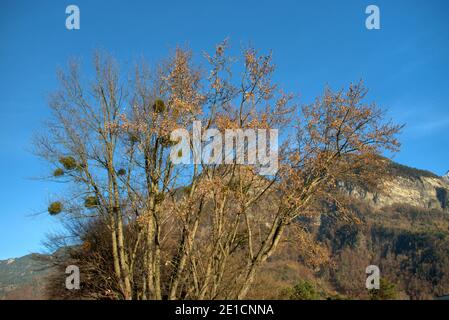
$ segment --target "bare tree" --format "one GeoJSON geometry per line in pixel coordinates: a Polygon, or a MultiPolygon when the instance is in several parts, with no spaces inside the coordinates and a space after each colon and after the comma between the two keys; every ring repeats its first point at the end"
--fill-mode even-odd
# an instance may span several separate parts
{"type": "MultiPolygon", "coordinates": [[[[317,200],[328,199],[334,204],[343,206],[337,192],[339,184],[360,181],[375,186],[383,175],[385,160],[380,156],[384,150],[396,151],[399,145],[395,137],[401,127],[384,121],[383,112],[373,104],[363,103],[367,91],[362,84],[351,85],[347,91],[332,92],[329,88],[312,105],[296,108],[293,95],[284,93],[271,79],[274,69],[271,55],[261,55],[253,48],[244,49],[241,63],[226,54],[227,41],[217,45],[214,55],[205,54],[211,71],[207,74],[193,64],[190,51],[179,49],[166,61],[151,69],[144,63],[137,65],[132,80],[126,81],[121,77],[117,65],[111,58],[100,55],[94,56],[95,78],[90,84],[82,81],[77,63],[71,63],[67,73],[59,72],[62,88],[52,96],[50,105],[54,116],[47,129],[36,141],[38,153],[55,166],[54,176],[59,180],[70,183],[75,189],[66,200],[53,202],[49,208],[50,213],[66,212],[66,219],[81,219],[87,215],[102,225],[109,239],[100,257],[109,260],[115,284],[107,287],[117,291],[113,297],[127,299],[245,299],[260,268],[276,250],[286,233],[295,231],[297,217],[315,215],[317,200]],[[289,135],[279,147],[279,170],[271,176],[261,176],[259,167],[234,161],[226,164],[209,164],[175,165],[170,156],[171,147],[178,142],[169,140],[171,132],[179,128],[192,129],[193,121],[201,121],[206,129],[213,128],[223,132],[227,129],[281,129],[289,135]]],[[[96,272],[101,272],[102,264],[98,263],[96,272]]]]}

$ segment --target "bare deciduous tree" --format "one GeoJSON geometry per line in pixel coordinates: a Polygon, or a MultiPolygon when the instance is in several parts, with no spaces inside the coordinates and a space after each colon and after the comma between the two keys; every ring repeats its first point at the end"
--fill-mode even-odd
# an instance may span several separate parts
{"type": "MultiPolygon", "coordinates": [[[[295,232],[297,217],[315,215],[317,201],[327,199],[343,207],[337,191],[339,184],[360,181],[375,186],[382,176],[385,161],[380,156],[384,150],[396,151],[399,145],[395,137],[401,127],[385,122],[381,109],[363,102],[366,92],[362,84],[351,85],[347,91],[332,92],[329,88],[315,102],[300,109],[296,108],[293,95],[284,93],[271,79],[274,69],[271,55],[260,55],[254,48],[244,49],[241,63],[226,54],[227,41],[217,46],[214,55],[205,55],[211,71],[207,74],[193,64],[190,51],[178,49],[171,58],[150,70],[144,63],[137,65],[131,81],[124,81],[114,60],[99,54],[94,57],[95,75],[93,82],[86,83],[80,76],[78,63],[71,63],[67,73],[59,72],[62,88],[53,95],[50,104],[54,115],[45,132],[36,141],[38,153],[53,165],[55,178],[74,186],[67,200],[59,201],[51,213],[66,212],[65,219],[80,219],[90,217],[103,226],[101,235],[108,234],[107,254],[103,253],[96,267],[99,275],[104,262],[111,266],[113,283],[106,290],[116,290],[112,297],[127,299],[243,299],[248,293],[257,273],[268,258],[273,255],[286,232],[295,232]],[[274,176],[260,176],[258,167],[236,163],[175,165],[170,158],[170,147],[177,142],[170,141],[170,133],[177,128],[191,129],[194,120],[202,121],[206,129],[281,129],[285,136],[279,148],[279,169],[274,176]]],[[[89,244],[90,239],[83,239],[85,254],[92,258],[96,247],[89,244]]],[[[309,242],[306,249],[314,251],[309,242]]],[[[96,297],[106,297],[98,292],[96,297]]]]}

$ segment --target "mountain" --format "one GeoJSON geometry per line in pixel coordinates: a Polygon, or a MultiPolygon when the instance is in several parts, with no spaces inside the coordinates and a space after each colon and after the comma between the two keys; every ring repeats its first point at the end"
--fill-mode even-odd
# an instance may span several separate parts
{"type": "MultiPolygon", "coordinates": [[[[364,286],[366,278],[365,268],[369,265],[378,265],[381,271],[381,276],[395,284],[399,297],[406,299],[431,299],[449,294],[449,172],[441,178],[431,172],[408,167],[392,162],[389,167],[392,179],[385,181],[381,192],[372,192],[362,186],[352,185],[343,185],[343,189],[351,200],[351,210],[361,223],[351,223],[346,220],[337,219],[335,209],[324,208],[320,216],[309,223],[308,227],[314,238],[329,254],[329,262],[319,268],[309,266],[299,248],[277,254],[268,264],[251,298],[277,298],[278,289],[295,284],[299,280],[306,279],[321,290],[324,298],[334,295],[354,299],[367,298],[367,292],[364,286]]],[[[32,254],[20,258],[0,261],[0,299],[46,299],[45,290],[47,276],[52,274],[52,256],[32,254]]]]}
{"type": "Polygon", "coordinates": [[[331,289],[348,297],[366,297],[366,290],[358,284],[366,279],[365,268],[369,265],[375,265],[380,268],[382,277],[394,284],[401,299],[430,299],[449,295],[449,181],[430,172],[408,167],[392,162],[389,168],[392,178],[384,182],[381,192],[373,193],[360,186],[344,185],[344,191],[349,195],[352,211],[361,223],[350,223],[336,219],[335,212],[324,211],[316,225],[316,238],[331,252],[331,261],[334,267],[324,267],[314,281],[326,281],[331,289]]]}
{"type": "Polygon", "coordinates": [[[378,192],[369,191],[369,188],[358,183],[340,183],[340,190],[347,195],[350,210],[341,212],[333,205],[324,202],[318,217],[299,219],[306,229],[312,232],[314,243],[319,244],[318,248],[310,247],[307,238],[300,239],[296,248],[294,240],[290,242],[292,246],[273,257],[266,267],[258,284],[259,291],[250,298],[258,299],[263,293],[263,298],[277,298],[276,292],[288,286],[284,292],[289,292],[286,297],[303,296],[304,291],[318,293],[322,299],[370,299],[370,295],[365,286],[367,266],[374,265],[379,268],[381,280],[393,289],[395,298],[416,300],[435,299],[449,295],[449,181],[428,171],[413,168],[391,162],[388,167],[390,178],[384,181],[378,192]],[[313,257],[302,248],[308,246],[312,249],[313,257]],[[317,258],[325,261],[319,267],[316,263],[317,258]],[[270,287],[270,294],[265,290],[270,287]]]}
{"type": "Polygon", "coordinates": [[[49,256],[37,254],[32,254],[14,259],[0,260],[0,300],[5,299],[24,299],[28,300],[45,299],[45,278],[52,270],[49,256]]]}

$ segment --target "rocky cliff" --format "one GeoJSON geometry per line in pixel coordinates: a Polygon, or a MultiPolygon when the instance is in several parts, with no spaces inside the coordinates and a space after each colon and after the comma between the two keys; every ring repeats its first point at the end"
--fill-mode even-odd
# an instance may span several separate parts
{"type": "Polygon", "coordinates": [[[358,187],[346,187],[347,190],[350,195],[362,200],[376,209],[397,204],[405,204],[414,207],[426,209],[435,209],[449,212],[449,171],[446,176],[440,177],[430,172],[412,168],[393,163],[390,168],[392,179],[383,183],[382,192],[373,193],[358,187]]]}

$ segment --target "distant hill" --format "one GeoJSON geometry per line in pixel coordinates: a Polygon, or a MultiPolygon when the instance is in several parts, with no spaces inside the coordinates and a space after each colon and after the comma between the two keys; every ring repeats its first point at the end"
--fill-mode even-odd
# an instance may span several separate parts
{"type": "Polygon", "coordinates": [[[51,264],[51,258],[48,256],[37,254],[32,254],[16,259],[0,260],[0,300],[17,299],[35,300],[38,299],[46,299],[45,292],[45,277],[52,271],[51,264]]]}

